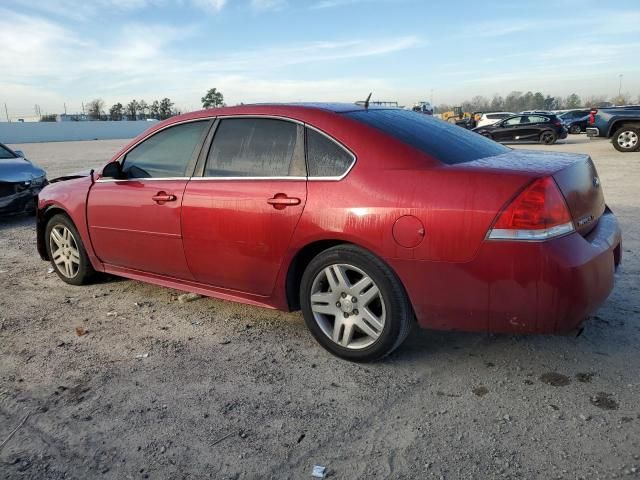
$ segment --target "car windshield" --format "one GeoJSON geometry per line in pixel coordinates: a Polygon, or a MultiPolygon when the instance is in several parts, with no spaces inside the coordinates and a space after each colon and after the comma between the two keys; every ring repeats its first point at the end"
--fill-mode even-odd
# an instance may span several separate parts
{"type": "Polygon", "coordinates": [[[14,154],[6,148],[4,146],[0,145],[0,159],[7,159],[16,158],[14,154]]]}
{"type": "Polygon", "coordinates": [[[346,116],[375,128],[429,155],[446,164],[456,164],[507,153],[510,149],[471,131],[436,118],[406,110],[384,109],[371,109],[346,112],[346,116]]]}

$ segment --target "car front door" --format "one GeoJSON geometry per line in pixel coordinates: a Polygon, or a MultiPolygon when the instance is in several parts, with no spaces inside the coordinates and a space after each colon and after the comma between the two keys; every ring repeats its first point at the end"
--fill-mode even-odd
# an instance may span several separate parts
{"type": "Polygon", "coordinates": [[[184,191],[207,132],[213,122],[206,120],[183,123],[163,129],[144,140],[120,158],[122,174],[116,178],[99,178],[90,190],[87,206],[88,224],[92,244],[98,258],[106,264],[183,279],[192,279],[184,254],[181,231],[181,207],[184,191]]]}
{"type": "Polygon", "coordinates": [[[214,127],[213,139],[199,176],[194,176],[185,189],[182,211],[182,232],[187,263],[196,281],[216,287],[263,296],[270,295],[292,236],[306,203],[307,183],[304,149],[304,129],[302,125],[288,120],[262,117],[221,118],[214,127]]]}
{"type": "Polygon", "coordinates": [[[505,120],[492,133],[493,137],[496,141],[508,142],[513,140],[517,133],[522,117],[516,116],[517,117],[512,117],[505,120]]]}

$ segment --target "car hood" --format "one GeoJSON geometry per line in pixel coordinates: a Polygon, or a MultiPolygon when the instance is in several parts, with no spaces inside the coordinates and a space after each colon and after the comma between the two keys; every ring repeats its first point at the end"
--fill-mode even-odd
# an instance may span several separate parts
{"type": "Polygon", "coordinates": [[[80,178],[87,177],[91,175],[92,171],[95,171],[92,169],[88,169],[80,171],[71,173],[63,176],[57,177],[49,181],[51,182],[48,183],[54,183],[80,178]]]}
{"type": "Polygon", "coordinates": [[[34,165],[29,161],[23,158],[19,157],[17,158],[0,160],[0,181],[11,182],[15,182],[31,180],[46,175],[46,172],[42,169],[34,165]]]}

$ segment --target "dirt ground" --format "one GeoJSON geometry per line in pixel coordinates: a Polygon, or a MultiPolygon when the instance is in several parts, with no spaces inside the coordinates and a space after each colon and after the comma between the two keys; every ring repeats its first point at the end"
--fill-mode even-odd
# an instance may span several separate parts
{"type": "MultiPolygon", "coordinates": [[[[640,193],[640,154],[620,154],[607,142],[573,136],[566,142],[538,149],[591,153],[599,171],[608,203],[618,216],[624,231],[623,265],[613,294],[596,315],[589,319],[581,337],[516,337],[414,330],[405,344],[385,361],[361,366],[336,359],[320,348],[307,332],[299,313],[287,314],[211,299],[180,303],[176,291],[127,280],[109,279],[86,288],[66,285],[38,258],[35,247],[33,218],[19,217],[0,221],[0,443],[19,427],[0,451],[0,477],[8,479],[136,479],[140,478],[293,479],[310,478],[314,464],[326,466],[332,479],[421,478],[451,479],[488,478],[564,479],[635,478],[640,476],[640,193]]],[[[125,140],[16,145],[54,177],[104,163],[125,140]]]]}

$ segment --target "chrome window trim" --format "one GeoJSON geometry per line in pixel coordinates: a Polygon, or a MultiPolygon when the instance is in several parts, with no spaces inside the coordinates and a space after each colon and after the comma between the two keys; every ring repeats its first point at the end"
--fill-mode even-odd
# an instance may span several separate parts
{"type": "MultiPolygon", "coordinates": [[[[313,177],[308,175],[305,177],[292,177],[288,176],[284,177],[185,177],[167,177],[147,178],[125,179],[99,179],[95,181],[98,183],[140,181],[160,181],[183,180],[193,180],[197,181],[210,180],[236,181],[243,180],[275,180],[279,181],[286,180],[329,181],[339,181],[343,179],[351,172],[357,161],[356,155],[347,147],[342,143],[323,131],[316,127],[307,123],[294,119],[286,117],[274,115],[248,114],[237,114],[233,115],[211,116],[190,119],[169,124],[144,137],[131,146],[114,161],[121,163],[126,155],[144,141],[161,132],[169,128],[183,124],[201,121],[205,121],[240,118],[260,118],[273,119],[287,121],[312,129],[337,145],[349,154],[352,158],[352,162],[345,172],[339,176],[323,176],[313,177]]],[[[214,140],[213,138],[209,146],[209,148],[214,140]]],[[[306,139],[305,141],[305,151],[306,149],[306,139]]]]}
{"type": "Polygon", "coordinates": [[[234,177],[206,177],[193,177],[189,180],[196,181],[219,181],[217,180],[226,181],[254,180],[270,181],[268,180],[279,181],[287,181],[289,180],[294,181],[307,180],[307,176],[284,176],[262,177],[249,177],[251,176],[241,177],[236,176],[234,177]]]}
{"type": "Polygon", "coordinates": [[[121,182],[128,182],[151,181],[178,181],[183,180],[187,181],[190,180],[190,177],[147,177],[143,178],[122,179],[106,178],[101,178],[96,180],[96,183],[121,182]]]}

